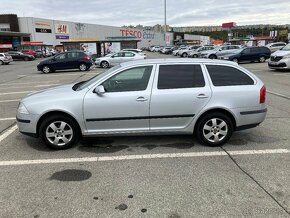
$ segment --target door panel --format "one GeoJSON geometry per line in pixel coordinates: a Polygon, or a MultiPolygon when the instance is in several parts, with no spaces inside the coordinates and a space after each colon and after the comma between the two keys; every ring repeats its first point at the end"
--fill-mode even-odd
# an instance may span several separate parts
{"type": "Polygon", "coordinates": [[[150,95],[153,81],[154,71],[154,66],[143,66],[141,67],[135,67],[127,69],[115,75],[98,85],[103,85],[106,91],[103,95],[99,95],[90,90],[86,95],[84,101],[84,120],[85,118],[88,132],[94,134],[124,132],[137,132],[139,131],[144,132],[149,131],[149,109],[150,95]]]}
{"type": "Polygon", "coordinates": [[[200,65],[186,64],[181,64],[177,65],[163,65],[159,66],[156,75],[156,80],[154,81],[150,106],[150,130],[163,130],[184,129],[190,124],[193,119],[202,109],[208,102],[211,96],[211,91],[207,82],[207,80],[204,80],[204,76],[200,65]]]}

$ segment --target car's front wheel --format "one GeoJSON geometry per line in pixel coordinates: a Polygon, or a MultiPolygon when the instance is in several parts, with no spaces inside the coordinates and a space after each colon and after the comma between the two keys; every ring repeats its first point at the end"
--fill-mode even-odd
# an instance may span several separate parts
{"type": "Polygon", "coordinates": [[[199,55],[195,54],[194,53],[193,58],[198,58],[198,56],[199,55]]]}
{"type": "Polygon", "coordinates": [[[106,61],[102,61],[101,63],[101,67],[104,68],[108,68],[109,67],[109,63],[106,61]]]}
{"type": "Polygon", "coordinates": [[[77,124],[71,118],[64,116],[58,115],[54,115],[56,116],[52,116],[45,119],[40,126],[40,131],[39,131],[41,139],[43,140],[48,147],[53,149],[58,150],[66,149],[71,147],[78,141],[79,137],[79,132],[77,124]]]}
{"type": "Polygon", "coordinates": [[[29,61],[29,58],[27,57],[24,58],[25,61],[29,61]]]}
{"type": "Polygon", "coordinates": [[[259,59],[260,64],[261,63],[264,63],[266,60],[267,59],[263,56],[262,55],[259,59]]]}
{"type": "Polygon", "coordinates": [[[87,65],[83,63],[82,62],[79,66],[79,70],[82,71],[86,71],[87,69],[87,65]]]}
{"type": "Polygon", "coordinates": [[[209,58],[212,59],[217,59],[217,56],[215,55],[210,55],[209,58]]]}
{"type": "Polygon", "coordinates": [[[0,64],[3,65],[4,65],[4,62],[0,60],[0,64]]]}
{"type": "Polygon", "coordinates": [[[187,57],[188,56],[187,53],[183,53],[182,56],[183,57],[187,57]]]}
{"type": "Polygon", "coordinates": [[[198,139],[203,143],[209,146],[220,146],[226,143],[230,138],[233,132],[233,123],[231,119],[226,115],[222,113],[217,112],[208,114],[201,118],[201,119],[197,124],[196,130],[195,132],[198,139]]]}
{"type": "Polygon", "coordinates": [[[237,58],[233,58],[232,61],[238,63],[239,62],[237,58]]]}
{"type": "Polygon", "coordinates": [[[49,66],[45,65],[44,67],[43,65],[42,72],[46,74],[51,72],[51,68],[49,66]]]}

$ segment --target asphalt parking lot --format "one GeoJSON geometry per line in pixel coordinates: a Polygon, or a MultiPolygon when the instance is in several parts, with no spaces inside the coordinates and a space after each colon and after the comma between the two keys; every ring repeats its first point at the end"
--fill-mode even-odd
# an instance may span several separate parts
{"type": "MultiPolygon", "coordinates": [[[[269,70],[266,63],[241,64],[259,77],[266,83],[268,112],[266,120],[257,128],[234,133],[233,137],[225,146],[213,148],[201,145],[192,136],[117,137],[85,139],[72,149],[61,151],[53,151],[46,148],[40,140],[21,135],[16,128],[15,123],[16,108],[20,99],[28,93],[60,84],[65,84],[85,80],[104,70],[97,67],[88,72],[68,71],[45,74],[36,71],[37,60],[29,62],[14,62],[10,65],[0,66],[0,217],[166,217],[170,218],[187,217],[289,217],[290,213],[290,136],[290,72],[284,72],[269,70]]],[[[148,53],[148,58],[165,57],[172,57],[156,54],[148,53]]]]}

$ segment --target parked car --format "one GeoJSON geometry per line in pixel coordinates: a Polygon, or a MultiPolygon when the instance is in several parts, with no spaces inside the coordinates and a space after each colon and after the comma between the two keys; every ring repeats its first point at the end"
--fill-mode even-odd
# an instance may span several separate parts
{"type": "Polygon", "coordinates": [[[201,52],[209,50],[213,50],[215,48],[212,46],[203,46],[195,50],[190,51],[188,55],[188,57],[191,57],[196,58],[200,57],[201,52]]]}
{"type": "Polygon", "coordinates": [[[13,60],[11,56],[7,54],[3,53],[0,53],[0,64],[4,65],[5,63],[6,65],[11,64],[9,63],[13,61],[13,60]]]}
{"type": "Polygon", "coordinates": [[[272,54],[268,63],[269,68],[274,69],[290,69],[290,43],[281,49],[277,51],[272,54]]]}
{"type": "Polygon", "coordinates": [[[174,47],[168,47],[170,46],[166,47],[164,47],[161,51],[160,49],[160,53],[165,54],[172,54],[174,47]]]}
{"type": "MultiPolygon", "coordinates": [[[[217,59],[218,53],[221,52],[225,51],[229,53],[233,50],[238,49],[239,49],[242,47],[238,45],[227,45],[225,46],[219,46],[214,48],[214,49],[201,52],[200,57],[203,58],[217,59]]],[[[223,54],[225,54],[224,52],[223,54]]]]}
{"type": "Polygon", "coordinates": [[[46,145],[54,149],[63,149],[68,148],[75,144],[81,136],[85,137],[92,136],[125,135],[176,134],[195,134],[200,141],[210,146],[221,146],[227,142],[234,131],[255,127],[264,121],[267,109],[265,102],[266,89],[262,81],[256,76],[234,62],[223,61],[178,59],[150,59],[152,60],[135,61],[121,64],[85,82],[60,86],[29,95],[20,101],[16,117],[18,128],[21,133],[42,138],[46,145]]]}
{"type": "Polygon", "coordinates": [[[178,55],[182,57],[187,57],[191,51],[195,50],[203,46],[197,45],[193,46],[190,46],[186,47],[186,49],[179,50],[178,55]]]}
{"type": "Polygon", "coordinates": [[[262,63],[263,63],[268,59],[270,58],[271,54],[271,52],[269,48],[265,47],[248,47],[250,48],[245,48],[237,50],[233,54],[229,54],[217,57],[220,59],[224,60],[228,60],[236,62],[251,62],[258,61],[262,63]]]}
{"type": "Polygon", "coordinates": [[[272,53],[279,50],[285,46],[286,46],[286,43],[282,42],[277,42],[273,43],[270,43],[265,46],[268,47],[271,51],[272,53]]]}
{"type": "Polygon", "coordinates": [[[121,51],[128,51],[136,53],[138,53],[138,54],[146,57],[147,56],[146,53],[145,54],[142,50],[138,49],[124,49],[121,51]]]}
{"type": "Polygon", "coordinates": [[[162,48],[159,46],[153,46],[150,51],[153,52],[160,52],[158,51],[162,48]]]}
{"type": "Polygon", "coordinates": [[[96,59],[95,64],[103,68],[107,68],[111,66],[117,65],[124,62],[136,60],[141,60],[147,58],[144,56],[134,52],[124,51],[120,51],[122,52],[114,53],[114,54],[99,58],[96,59]]]}
{"type": "Polygon", "coordinates": [[[24,54],[30,55],[35,57],[36,59],[37,57],[37,53],[34,51],[30,49],[28,49],[20,51],[24,54]]]}
{"type": "Polygon", "coordinates": [[[179,47],[179,48],[173,51],[172,54],[175,56],[177,56],[181,50],[185,50],[188,48],[186,47],[179,47]]]}
{"type": "Polygon", "coordinates": [[[84,52],[82,51],[71,51],[67,52],[61,53],[53,57],[46,60],[41,61],[37,66],[38,71],[42,71],[43,73],[47,73],[54,72],[57,70],[75,69],[79,69],[80,71],[84,71],[89,70],[93,63],[92,59],[84,52]]]}
{"type": "Polygon", "coordinates": [[[8,54],[8,55],[12,57],[13,60],[19,60],[30,61],[35,60],[35,57],[31,55],[23,54],[22,52],[14,51],[10,51],[6,53],[8,54]]]}

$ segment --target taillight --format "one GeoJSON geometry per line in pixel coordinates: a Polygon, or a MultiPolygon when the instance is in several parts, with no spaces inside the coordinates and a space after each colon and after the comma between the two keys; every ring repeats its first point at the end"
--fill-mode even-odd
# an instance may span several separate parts
{"type": "Polygon", "coordinates": [[[260,104],[261,104],[265,103],[266,97],[266,88],[264,85],[260,90],[260,104]]]}
{"type": "Polygon", "coordinates": [[[86,56],[82,59],[86,60],[90,60],[90,57],[88,56],[86,56]]]}

